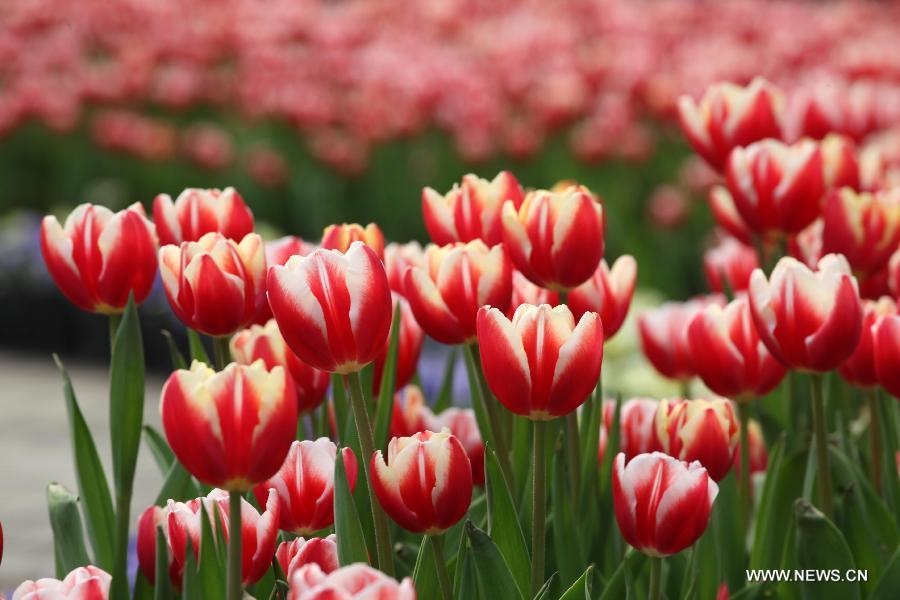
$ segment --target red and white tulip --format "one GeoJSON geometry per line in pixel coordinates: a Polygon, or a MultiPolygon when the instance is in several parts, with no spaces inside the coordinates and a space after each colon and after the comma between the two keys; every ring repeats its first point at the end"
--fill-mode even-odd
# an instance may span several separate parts
{"type": "Polygon", "coordinates": [[[361,241],[373,250],[380,260],[384,260],[385,241],[381,229],[373,222],[364,227],[356,223],[349,224],[348,223],[328,225],[324,230],[320,248],[335,250],[345,254],[354,242],[361,241]]]}
{"type": "Polygon", "coordinates": [[[637,274],[637,263],[631,255],[625,255],[618,258],[610,268],[603,259],[594,274],[584,283],[569,292],[567,303],[576,319],[587,312],[595,312],[599,315],[603,325],[604,339],[611,339],[619,330],[627,317],[636,284],[637,274]]]}
{"type": "Polygon", "coordinates": [[[315,537],[308,538],[298,537],[291,541],[282,542],[277,549],[275,555],[279,565],[289,581],[294,572],[308,564],[315,564],[326,574],[333,572],[340,567],[339,563],[336,537],[335,533],[323,538],[315,537]]]}
{"type": "Polygon", "coordinates": [[[751,247],[735,239],[728,237],[723,239],[716,245],[706,250],[703,255],[703,263],[704,273],[711,292],[723,294],[727,292],[734,294],[745,291],[749,284],[749,280],[753,270],[759,267],[759,262],[756,251],[751,247]]]}
{"type": "Polygon", "coordinates": [[[732,402],[723,398],[717,398],[710,400],[661,400],[657,409],[656,418],[657,436],[665,453],[686,462],[697,461],[706,469],[713,480],[719,481],[726,476],[732,464],[738,441],[739,433],[738,421],[732,402]]]}
{"type": "Polygon", "coordinates": [[[98,567],[92,566],[74,568],[63,580],[48,578],[26,581],[19,585],[13,592],[10,600],[108,600],[112,576],[98,567]]]}
{"type": "Polygon", "coordinates": [[[885,296],[876,301],[872,300],[863,300],[862,306],[863,310],[862,327],[859,341],[854,351],[838,369],[842,377],[851,384],[864,388],[878,385],[878,377],[876,371],[874,348],[874,325],[881,316],[897,315],[897,304],[890,298],[885,296]]]}
{"type": "Polygon", "coordinates": [[[900,189],[871,193],[858,193],[849,188],[831,191],[824,206],[821,239],[822,253],[843,254],[856,274],[863,276],[875,273],[886,266],[891,256],[900,245],[900,189]]]}
{"type": "Polygon", "coordinates": [[[416,600],[417,596],[412,580],[408,577],[399,582],[379,571],[361,563],[355,563],[327,573],[316,564],[307,564],[295,571],[289,582],[291,600],[416,600]]]}
{"type": "Polygon", "coordinates": [[[159,194],[153,201],[153,214],[161,244],[172,244],[177,245],[187,241],[197,241],[210,232],[218,232],[226,238],[239,241],[254,230],[254,221],[252,213],[239,193],[232,186],[223,190],[188,188],[183,191],[174,202],[168,194],[159,194]]]}
{"type": "Polygon", "coordinates": [[[871,329],[873,344],[873,352],[876,375],[879,383],[887,392],[896,397],[900,398],[900,350],[900,315],[893,314],[879,317],[871,329]]]}
{"type": "MultiPolygon", "coordinates": [[[[394,309],[399,305],[400,309],[400,330],[398,336],[398,342],[395,369],[394,391],[402,388],[408,384],[416,372],[424,339],[424,331],[418,323],[407,300],[401,295],[392,291],[392,298],[394,309]]],[[[373,392],[377,393],[380,388],[394,324],[392,323],[391,330],[385,343],[384,349],[377,357],[374,363],[373,380],[372,379],[373,392]]]]}

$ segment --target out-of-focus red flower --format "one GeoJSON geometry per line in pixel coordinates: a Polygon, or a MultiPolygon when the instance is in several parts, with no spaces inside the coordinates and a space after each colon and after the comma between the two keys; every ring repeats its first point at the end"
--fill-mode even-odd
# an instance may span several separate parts
{"type": "Polygon", "coordinates": [[[647,215],[652,225],[662,230],[676,230],[684,223],[689,215],[690,205],[685,193],[679,188],[673,185],[665,184],[655,187],[647,203],[647,215]]]}
{"type": "Polygon", "coordinates": [[[737,240],[745,244],[751,244],[753,240],[753,233],[738,211],[731,193],[723,186],[715,186],[709,191],[708,201],[711,212],[718,226],[737,240]]]}
{"type": "Polygon", "coordinates": [[[271,147],[256,145],[248,149],[246,157],[246,168],[249,175],[257,182],[266,187],[279,187],[286,183],[290,175],[287,163],[282,155],[271,147]]]}
{"type": "Polygon", "coordinates": [[[97,145],[108,150],[130,154],[149,161],[161,161],[169,159],[174,155],[177,144],[177,133],[174,127],[168,123],[126,110],[113,109],[99,112],[91,120],[91,137],[97,145]]]}
{"type": "MultiPolygon", "coordinates": [[[[761,428],[759,424],[756,420],[751,419],[748,424],[749,454],[749,465],[751,474],[760,473],[767,471],[768,461],[768,454],[761,428]]],[[[737,480],[739,480],[741,472],[741,446],[739,439],[734,455],[733,466],[737,480]]]]}
{"type": "Polygon", "coordinates": [[[678,380],[686,380],[696,375],[696,370],[691,356],[687,333],[687,326],[691,319],[707,305],[713,303],[724,305],[724,297],[716,295],[705,297],[698,297],[683,303],[673,302],[664,303],[659,307],[645,312],[638,318],[638,327],[643,353],[656,370],[665,377],[678,380]]]}
{"type": "Polygon", "coordinates": [[[704,273],[711,292],[723,294],[727,292],[734,294],[747,290],[752,271],[759,267],[759,261],[755,249],[729,237],[721,240],[714,246],[707,249],[703,255],[703,263],[704,273]]]}
{"type": "Polygon", "coordinates": [[[855,190],[860,189],[860,169],[857,157],[856,147],[852,140],[839,134],[829,134],[820,142],[820,146],[826,187],[830,189],[834,188],[849,187],[855,190]]]}
{"type": "Polygon", "coordinates": [[[380,228],[373,222],[364,227],[355,223],[350,224],[345,223],[330,225],[324,229],[321,245],[324,249],[337,250],[345,254],[353,243],[359,241],[369,246],[382,261],[384,257],[385,240],[380,228]]]}
{"type": "Polygon", "coordinates": [[[823,213],[822,254],[835,253],[844,255],[854,272],[860,276],[868,275],[876,272],[886,265],[891,255],[900,245],[900,189],[871,193],[858,193],[849,188],[831,191],[827,198],[823,213]]]}
{"type": "Polygon", "coordinates": [[[409,437],[427,428],[426,421],[427,408],[422,390],[416,385],[410,384],[395,393],[393,404],[392,415],[389,433],[391,437],[409,437]]]}
{"type": "Polygon", "coordinates": [[[900,359],[900,317],[895,313],[878,317],[871,329],[875,370],[878,382],[882,386],[893,396],[900,398],[900,359]]]}
{"type": "Polygon", "coordinates": [[[888,262],[887,273],[886,275],[888,288],[895,299],[900,299],[900,247],[891,256],[888,262]]]}
{"type": "MultiPolygon", "coordinates": [[[[394,309],[400,306],[400,331],[398,337],[398,343],[395,368],[394,390],[400,389],[407,385],[415,374],[424,340],[424,332],[416,320],[407,300],[399,294],[392,291],[392,297],[394,309]]],[[[375,394],[380,388],[389,347],[391,334],[389,333],[383,351],[375,358],[372,386],[375,394]]]]}
{"type": "Polygon", "coordinates": [[[717,398],[710,400],[661,400],[658,406],[656,416],[656,433],[664,451],[671,456],[688,462],[697,461],[704,466],[713,480],[719,481],[727,475],[732,463],[739,436],[738,420],[731,401],[723,398],[717,398]]]}
{"type": "Polygon", "coordinates": [[[385,574],[362,563],[356,563],[338,569],[330,573],[326,573],[316,564],[307,564],[296,570],[290,580],[290,599],[295,600],[331,600],[337,598],[344,600],[378,600],[382,599],[401,600],[416,600],[417,596],[412,580],[407,577],[400,583],[385,574]]]}
{"type": "Polygon", "coordinates": [[[212,123],[200,123],[191,126],[185,130],[182,140],[182,150],[187,158],[201,167],[212,170],[224,169],[234,161],[235,155],[234,141],[231,135],[224,129],[212,123]]]}
{"type": "Polygon", "coordinates": [[[184,190],[174,202],[168,194],[159,194],[153,201],[153,214],[161,244],[179,244],[185,241],[196,241],[209,232],[220,232],[224,237],[239,241],[254,230],[254,221],[252,213],[238,192],[232,186],[223,190],[190,188],[184,190]]]}
{"type": "Polygon", "coordinates": [[[862,304],[863,309],[862,330],[859,342],[851,355],[839,368],[839,372],[848,382],[861,387],[871,387],[879,384],[875,368],[874,346],[873,339],[873,326],[880,316],[897,315],[897,305],[890,297],[881,297],[878,301],[864,300],[862,304]]]}
{"type": "Polygon", "coordinates": [[[628,313],[636,284],[637,272],[637,263],[631,255],[623,255],[614,262],[611,269],[603,259],[592,277],[582,284],[569,292],[566,302],[577,320],[587,312],[595,312],[599,315],[603,325],[604,340],[609,340],[616,334],[623,324],[628,313]]]}
{"type": "MultiPolygon", "coordinates": [[[[615,449],[625,454],[626,461],[640,454],[663,450],[656,434],[656,425],[655,420],[658,401],[650,398],[632,398],[622,403],[620,411],[619,436],[619,448],[615,449]]],[[[608,437],[614,421],[615,403],[610,401],[604,402],[600,438],[600,446],[598,450],[598,463],[602,461],[605,454],[608,437]]]]}
{"type": "Polygon", "coordinates": [[[405,244],[393,243],[386,244],[384,255],[384,263],[391,290],[402,295],[405,294],[404,276],[408,267],[420,267],[424,265],[424,251],[418,241],[412,241],[405,244]]]}
{"type": "Polygon", "coordinates": [[[326,574],[333,572],[339,568],[339,563],[336,538],[336,534],[331,534],[324,538],[314,537],[307,539],[299,537],[291,541],[282,542],[278,547],[275,554],[280,567],[290,581],[291,577],[295,571],[308,564],[315,564],[326,574]]]}
{"type": "Polygon", "coordinates": [[[509,309],[506,314],[511,319],[519,305],[526,304],[533,304],[535,305],[546,304],[553,306],[559,305],[559,293],[539,286],[533,283],[519,271],[514,269],[512,280],[512,299],[509,309]]]}

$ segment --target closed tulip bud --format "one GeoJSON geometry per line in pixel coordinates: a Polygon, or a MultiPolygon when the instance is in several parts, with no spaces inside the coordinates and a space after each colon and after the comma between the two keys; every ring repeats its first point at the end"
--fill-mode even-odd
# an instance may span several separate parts
{"type": "Polygon", "coordinates": [[[688,96],[682,96],[677,103],[681,128],[694,150],[714,168],[721,171],[732,149],[767,138],[782,138],[785,104],[782,92],[764,79],[758,77],[745,87],[726,82],[710,85],[698,104],[688,96]]]}
{"type": "Polygon", "coordinates": [[[345,254],[335,250],[320,249],[305,257],[294,256],[283,266],[273,266],[268,272],[267,287],[270,307],[287,344],[304,362],[322,370],[344,374],[357,371],[373,361],[383,349],[391,326],[391,298],[384,267],[375,252],[369,246],[356,241],[345,254]]]}
{"type": "Polygon", "coordinates": [[[433,431],[441,431],[446,428],[460,441],[470,461],[474,485],[483,486],[485,482],[484,463],[485,446],[481,436],[473,409],[450,407],[436,416],[425,406],[423,413],[426,429],[433,431]]]}
{"type": "MultiPolygon", "coordinates": [[[[136,550],[140,570],[150,582],[155,582],[156,562],[156,529],[161,526],[166,540],[170,580],[177,588],[181,587],[187,556],[187,546],[190,542],[196,565],[201,548],[202,517],[210,519],[210,525],[221,531],[228,542],[229,493],[220,489],[214,489],[207,496],[183,502],[169,500],[166,507],[151,506],[142,513],[138,520],[136,550]]],[[[276,548],[278,532],[279,506],[278,496],[273,489],[260,502],[266,507],[262,515],[247,501],[241,498],[241,527],[242,579],[243,585],[250,585],[258,581],[267,571],[276,548]]]]}
{"type": "Polygon", "coordinates": [[[823,214],[824,227],[822,231],[822,250],[823,254],[834,253],[844,255],[855,273],[866,275],[876,272],[888,264],[891,254],[900,246],[900,189],[874,193],[858,193],[849,188],[831,191],[826,201],[823,214]]]}
{"type": "Polygon", "coordinates": [[[696,375],[696,371],[690,351],[687,335],[687,325],[696,314],[709,304],[724,304],[724,298],[716,295],[700,297],[684,302],[666,302],[657,308],[643,312],[638,319],[638,330],[644,355],[657,371],[665,377],[684,381],[696,375]]]}
{"type": "MultiPolygon", "coordinates": [[[[281,509],[279,529],[299,535],[308,535],[332,525],[334,521],[334,468],[337,452],[336,444],[327,438],[322,437],[314,441],[294,441],[291,445],[286,458],[276,474],[253,488],[257,499],[261,504],[273,488],[278,495],[281,509]]],[[[344,447],[341,451],[350,491],[356,487],[357,461],[351,449],[344,447]]]]}
{"type": "Polygon", "coordinates": [[[248,366],[233,363],[217,373],[202,362],[194,361],[190,370],[178,370],[172,373],[163,387],[160,408],[165,433],[174,454],[190,473],[203,483],[231,491],[245,491],[274,475],[282,465],[296,434],[297,406],[291,378],[281,366],[266,371],[263,361],[259,360],[248,366]]]}
{"type": "Polygon", "coordinates": [[[476,319],[479,308],[485,305],[497,306],[506,311],[510,305],[512,289],[512,264],[502,245],[498,244],[489,249],[480,239],[466,243],[456,243],[441,247],[430,245],[425,250],[425,264],[420,268],[408,268],[405,277],[406,295],[417,321],[428,335],[443,344],[458,344],[472,341],[476,335],[476,319]]]}
{"type": "Polygon", "coordinates": [[[856,190],[860,189],[860,168],[857,158],[856,147],[851,139],[839,134],[829,133],[820,143],[826,187],[830,189],[847,186],[856,190]]]}
{"type": "Polygon", "coordinates": [[[882,386],[893,396],[900,398],[900,350],[900,316],[893,314],[879,317],[871,329],[875,370],[878,382],[882,386]]]}
{"type": "Polygon", "coordinates": [[[374,223],[370,223],[364,228],[360,225],[355,223],[351,224],[344,223],[331,225],[325,228],[320,246],[325,249],[336,250],[342,253],[346,253],[354,242],[362,242],[371,248],[380,260],[384,259],[385,240],[380,228],[374,223]]]}
{"type": "MultiPolygon", "coordinates": [[[[758,422],[751,419],[748,424],[749,454],[748,452],[750,471],[751,475],[757,473],[761,473],[766,471],[768,463],[768,454],[761,428],[758,422]]],[[[741,472],[740,457],[740,441],[739,441],[734,455],[733,466],[737,480],[739,480],[741,472]]]]}
{"type": "Polygon", "coordinates": [[[425,225],[429,235],[435,244],[442,246],[456,242],[468,242],[480,239],[487,245],[492,246],[502,242],[501,211],[505,202],[510,200],[517,210],[521,205],[524,197],[523,189],[513,174],[508,171],[501,171],[491,182],[471,174],[464,175],[461,184],[456,185],[443,196],[429,186],[422,190],[422,208],[425,225]]]}
{"type": "Polygon", "coordinates": [[[409,437],[393,438],[388,445],[387,462],[379,449],[371,459],[371,484],[379,502],[387,514],[402,527],[412,532],[433,535],[443,533],[465,516],[471,500],[473,483],[470,461],[460,441],[446,429],[438,433],[424,431],[409,437]]]}
{"type": "Polygon", "coordinates": [[[521,304],[531,304],[535,305],[546,304],[554,306],[559,305],[559,293],[536,285],[526,278],[522,273],[517,270],[513,270],[512,285],[512,299],[509,310],[506,313],[510,319],[521,304]]]}
{"type": "Polygon", "coordinates": [[[142,206],[136,203],[124,210],[114,213],[105,207],[82,203],[68,216],[63,227],[54,216],[45,216],[41,225],[40,240],[43,257],[50,275],[63,294],[80,309],[101,314],[117,314],[122,313],[131,293],[136,304],[144,302],[151,290],[157,271],[157,237],[154,226],[146,217],[142,206]]]}
{"type": "Polygon", "coordinates": [[[407,577],[400,583],[385,574],[362,563],[356,563],[341,568],[330,573],[326,573],[316,564],[305,565],[296,570],[290,580],[290,600],[417,600],[416,591],[411,579],[407,577]]]}
{"type": "Polygon", "coordinates": [[[864,300],[862,304],[863,314],[860,339],[853,353],[838,369],[843,378],[851,384],[861,387],[872,387],[878,385],[878,379],[875,369],[873,334],[873,326],[880,316],[897,315],[897,305],[890,297],[881,297],[878,301],[864,300]]]}
{"type": "Polygon", "coordinates": [[[502,219],[504,243],[516,268],[535,284],[557,291],[566,291],[583,283],[591,277],[603,256],[605,227],[604,209],[600,201],[584,186],[576,185],[557,192],[542,190],[529,192],[518,210],[510,200],[503,207],[502,219]]]}
{"type": "Polygon", "coordinates": [[[253,231],[254,225],[253,215],[238,192],[231,186],[224,190],[187,188],[173,202],[169,194],[159,194],[153,201],[153,217],[156,224],[161,244],[172,244],[177,245],[183,242],[197,241],[210,232],[217,232],[229,239],[240,240],[253,231]]]}
{"type": "Polygon", "coordinates": [[[695,315],[687,325],[688,344],[694,368],[707,387],[717,394],[731,398],[739,402],[748,401],[766,394],[775,388],[785,375],[786,369],[778,360],[774,358],[761,340],[755,328],[748,301],[742,295],[723,308],[715,304],[707,306],[695,315]]]}
{"type": "Polygon", "coordinates": [[[426,429],[425,417],[427,408],[422,390],[417,385],[411,384],[398,391],[395,395],[392,410],[392,416],[389,431],[391,437],[408,437],[426,429]]]}
{"type": "Polygon", "coordinates": [[[425,261],[423,247],[416,241],[412,241],[405,244],[390,243],[385,247],[384,264],[391,290],[401,295],[405,294],[404,278],[406,270],[410,267],[422,267],[425,261]]]}
{"type": "Polygon", "coordinates": [[[719,481],[726,476],[732,464],[739,437],[738,421],[732,403],[723,397],[710,400],[660,400],[656,415],[657,436],[661,443],[664,452],[674,457],[687,462],[698,461],[708,472],[712,479],[719,481]]]}
{"type": "Polygon", "coordinates": [[[750,246],[744,244],[732,238],[725,238],[716,245],[706,250],[703,255],[703,263],[704,273],[711,292],[723,294],[727,292],[733,294],[747,290],[752,271],[759,267],[759,261],[755,250],[750,246]]]}
{"type": "Polygon", "coordinates": [[[235,361],[240,364],[249,365],[258,360],[262,360],[266,368],[271,370],[277,366],[284,367],[292,377],[297,400],[298,413],[302,415],[318,407],[324,399],[330,382],[330,376],[328,372],[317,369],[303,362],[287,346],[273,318],[264,325],[254,325],[237,333],[230,341],[230,352],[235,361]]]}
{"type": "Polygon", "coordinates": [[[10,600],[106,600],[109,596],[109,590],[112,577],[106,572],[96,566],[87,566],[74,569],[61,581],[53,578],[43,578],[36,581],[30,580],[24,582],[17,587],[10,600]]]}
{"type": "Polygon", "coordinates": [[[720,228],[739,241],[745,244],[751,244],[753,240],[753,233],[736,208],[733,197],[726,187],[718,185],[710,189],[708,201],[711,212],[716,223],[720,228]]]}
{"type": "Polygon", "coordinates": [[[736,148],[730,156],[727,167],[727,184],[737,211],[750,230],[764,239],[772,239],[784,234],[797,233],[811,223],[820,213],[823,199],[826,191],[821,152],[817,143],[810,140],[802,140],[791,145],[774,140],[764,140],[743,148],[736,148]]]}
{"type": "Polygon", "coordinates": [[[636,456],[626,464],[625,455],[621,453],[617,455],[613,464],[612,484],[615,516],[621,533],[626,542],[638,550],[651,556],[666,556],[677,553],[692,545],[704,532],[707,527],[713,504],[719,488],[699,462],[686,463],[659,452],[636,456]]]}
{"type": "Polygon", "coordinates": [[[844,257],[840,255],[828,254],[819,261],[817,271],[813,271],[792,257],[784,257],[778,261],[768,281],[761,270],[756,270],[751,277],[749,292],[750,309],[759,335],[771,353],[788,367],[805,371],[826,372],[835,368],[851,355],[861,335],[862,310],[856,282],[844,257]]]}
{"type": "MultiPolygon", "coordinates": [[[[640,454],[663,450],[657,437],[655,420],[658,401],[650,398],[634,398],[626,401],[622,404],[620,411],[619,436],[619,446],[617,450],[623,452],[628,460],[640,454]]],[[[603,421],[601,425],[601,438],[606,439],[614,421],[615,403],[607,401],[603,406],[603,421]]],[[[602,462],[605,449],[605,443],[598,453],[598,462],[602,462]]]]}
{"type": "Polygon", "coordinates": [[[625,255],[618,258],[610,269],[605,260],[601,260],[600,264],[592,277],[569,293],[567,303],[576,319],[587,312],[596,312],[602,321],[605,340],[610,340],[618,331],[624,322],[629,310],[635,287],[637,274],[637,263],[631,255],[625,255]]]}
{"type": "Polygon", "coordinates": [[[276,551],[276,558],[282,570],[289,580],[295,571],[308,564],[315,564],[326,574],[333,572],[340,567],[339,563],[336,538],[336,534],[331,534],[324,538],[313,537],[308,539],[298,537],[291,541],[281,543],[276,551]]]}
{"type": "Polygon", "coordinates": [[[174,313],[186,326],[212,336],[226,336],[251,323],[256,313],[258,296],[264,291],[266,266],[262,240],[258,235],[250,233],[238,243],[215,232],[206,234],[195,242],[184,242],[179,246],[171,245],[163,246],[159,252],[159,265],[164,288],[174,313]]]}
{"type": "MultiPolygon", "coordinates": [[[[399,304],[400,310],[400,331],[398,335],[398,343],[395,370],[394,390],[402,388],[408,384],[416,372],[419,358],[424,340],[424,333],[415,318],[408,302],[404,297],[392,291],[392,298],[395,309],[399,304]]],[[[389,334],[382,352],[377,357],[374,364],[373,381],[373,392],[377,393],[380,389],[385,363],[389,349],[389,345],[391,334],[389,334]]]]}
{"type": "Polygon", "coordinates": [[[603,351],[603,328],[599,316],[591,311],[583,314],[577,325],[571,311],[564,305],[553,308],[548,305],[537,306],[524,304],[519,307],[511,321],[497,308],[483,307],[478,313],[478,341],[481,352],[481,362],[487,383],[499,401],[513,413],[535,420],[546,420],[565,415],[577,409],[594,389],[600,374],[603,351]]]}

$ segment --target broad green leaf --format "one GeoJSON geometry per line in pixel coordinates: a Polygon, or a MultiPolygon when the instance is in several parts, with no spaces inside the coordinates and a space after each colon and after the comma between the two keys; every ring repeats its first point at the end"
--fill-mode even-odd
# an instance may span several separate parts
{"type": "Polygon", "coordinates": [[[425,598],[441,598],[441,593],[440,586],[434,560],[434,554],[432,546],[427,536],[422,536],[419,546],[417,557],[412,576],[415,587],[418,597],[425,598]]]}
{"type": "Polygon", "coordinates": [[[154,597],[154,591],[153,584],[144,576],[142,571],[138,568],[135,578],[134,591],[132,596],[132,600],[152,600],[154,597]]]}
{"type": "Polygon", "coordinates": [[[519,593],[515,579],[506,564],[498,548],[488,535],[469,521],[466,522],[466,532],[471,548],[470,553],[474,566],[478,587],[482,598],[489,600],[522,600],[523,596],[519,593]]]}
{"type": "Polygon", "coordinates": [[[589,565],[582,575],[561,595],[560,600],[591,600],[592,596],[592,580],[593,566],[589,565]]]}
{"type": "Polygon", "coordinates": [[[564,453],[560,451],[554,453],[550,483],[550,505],[547,509],[552,533],[553,548],[556,560],[555,564],[560,576],[560,584],[565,590],[578,578],[580,568],[586,563],[581,547],[581,532],[576,528],[573,510],[573,505],[565,469],[567,464],[564,453]]]}
{"type": "Polygon", "coordinates": [[[52,483],[47,486],[46,492],[50,522],[53,533],[53,537],[56,561],[56,572],[64,575],[78,567],[90,565],[90,561],[84,542],[82,522],[78,507],[78,498],[59,483],[52,483]]]}
{"type": "Polygon", "coordinates": [[[896,465],[896,454],[900,447],[900,432],[896,418],[898,402],[894,398],[886,397],[883,393],[879,393],[877,399],[878,412],[881,423],[882,443],[881,442],[882,452],[881,462],[883,475],[882,480],[884,495],[893,515],[900,515],[900,474],[897,469],[892,467],[896,465]]]}
{"type": "Polygon", "coordinates": [[[718,564],[719,560],[716,538],[716,532],[709,526],[706,531],[694,544],[690,550],[691,554],[687,569],[687,575],[684,579],[682,591],[679,597],[686,599],[695,599],[714,598],[716,594],[720,581],[718,564]]]}
{"type": "Polygon", "coordinates": [[[778,568],[789,525],[792,521],[793,503],[796,498],[800,497],[807,459],[806,453],[800,452],[785,454],[785,442],[781,439],[773,448],[760,501],[757,510],[750,564],[750,569],[778,568]]]}
{"type": "Polygon", "coordinates": [[[213,363],[210,358],[199,334],[194,330],[190,328],[186,328],[189,345],[189,351],[192,362],[194,360],[205,363],[213,367],[213,363]]]}
{"type": "Polygon", "coordinates": [[[154,460],[162,473],[166,474],[175,459],[174,455],[165,438],[151,425],[144,425],[143,430],[144,439],[146,444],[150,450],[154,460]]]}
{"type": "Polygon", "coordinates": [[[626,570],[632,573],[639,571],[642,567],[646,559],[646,555],[636,551],[629,549],[614,572],[610,577],[600,597],[600,600],[616,600],[626,597],[626,570]]]}
{"type": "Polygon", "coordinates": [[[195,553],[191,539],[188,537],[186,544],[185,560],[183,569],[182,580],[182,600],[203,600],[205,591],[202,588],[199,578],[195,553]]]}
{"type": "MultiPolygon", "coordinates": [[[[517,415],[513,415],[512,446],[512,462],[513,474],[516,490],[512,490],[515,498],[524,498],[529,479],[532,475],[532,446],[533,434],[531,420],[517,415]]],[[[531,498],[529,492],[527,497],[531,498]]]]}
{"type": "Polygon", "coordinates": [[[714,503],[712,517],[710,525],[715,532],[716,538],[717,552],[716,556],[719,569],[717,586],[722,581],[727,582],[730,589],[738,589],[744,585],[746,577],[745,572],[747,565],[746,547],[743,537],[744,533],[740,518],[740,499],[737,488],[734,470],[719,482],[719,492],[714,503]]]}
{"type": "MultiPolygon", "coordinates": [[[[201,598],[221,598],[225,596],[226,565],[220,552],[225,548],[220,548],[216,533],[220,522],[218,518],[211,520],[208,514],[204,509],[201,520],[201,531],[199,555],[199,562],[197,566],[197,580],[201,598]]],[[[187,554],[192,554],[189,548],[187,554]]]]}
{"type": "Polygon", "coordinates": [[[156,546],[154,588],[155,593],[154,596],[155,600],[168,600],[174,597],[172,592],[169,571],[168,548],[166,538],[161,527],[157,527],[156,532],[156,546]]]}
{"type": "Polygon", "coordinates": [[[530,556],[510,491],[502,474],[496,454],[490,446],[485,447],[485,487],[487,499],[488,533],[495,542],[517,584],[519,592],[523,597],[527,597],[530,585],[530,556]]]}
{"type": "MultiPolygon", "coordinates": [[[[799,499],[795,502],[796,534],[796,557],[799,568],[830,571],[837,572],[839,577],[849,570],[856,568],[853,557],[844,537],[834,524],[806,500],[799,499]]],[[[801,597],[810,600],[852,600],[861,598],[859,584],[854,581],[806,581],[801,587],[801,597]]]]}
{"type": "MultiPolygon", "coordinates": [[[[464,555],[461,563],[461,567],[458,571],[454,586],[454,593],[456,598],[463,599],[472,599],[479,598],[478,593],[478,587],[479,581],[475,566],[475,559],[471,551],[467,551],[464,555]]],[[[465,540],[468,536],[463,536],[465,540]]]]}
{"type": "Polygon", "coordinates": [[[402,316],[399,301],[394,312],[392,326],[389,342],[387,355],[384,363],[377,402],[374,425],[374,442],[375,448],[385,450],[388,439],[388,435],[392,413],[396,375],[397,357],[402,316]]]}
{"type": "Polygon", "coordinates": [[[603,410],[602,385],[599,381],[595,391],[589,398],[586,404],[581,435],[580,462],[580,474],[581,486],[578,500],[579,511],[585,513],[589,511],[591,502],[597,492],[597,487],[599,476],[598,454],[600,426],[603,410]]]}
{"type": "Polygon", "coordinates": [[[187,365],[183,356],[177,346],[171,334],[168,330],[163,329],[161,332],[162,336],[165,338],[170,360],[173,370],[186,369],[187,365]]]}
{"type": "Polygon", "coordinates": [[[186,501],[200,496],[200,491],[197,487],[191,476],[178,461],[172,463],[167,472],[162,487],[158,493],[154,503],[157,505],[162,506],[170,499],[177,501],[186,501]]]}
{"type": "Polygon", "coordinates": [[[434,404],[434,411],[436,415],[452,405],[453,378],[458,357],[458,347],[453,347],[448,353],[442,376],[441,383],[436,400],[434,404]]]}
{"type": "MultiPolygon", "coordinates": [[[[335,530],[337,541],[339,562],[343,566],[358,562],[369,563],[368,555],[361,523],[354,500],[350,491],[341,452],[338,451],[335,462],[334,488],[335,518],[335,530]]],[[[364,479],[361,468],[357,481],[357,487],[364,479]]]]}
{"type": "Polygon", "coordinates": [[[875,586],[868,600],[895,600],[900,589],[900,547],[898,547],[875,586]]]}

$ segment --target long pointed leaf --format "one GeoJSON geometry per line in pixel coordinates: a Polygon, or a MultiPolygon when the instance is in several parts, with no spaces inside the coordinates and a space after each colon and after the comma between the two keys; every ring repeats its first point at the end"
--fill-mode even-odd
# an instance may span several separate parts
{"type": "Polygon", "coordinates": [[[457,347],[453,347],[448,353],[442,376],[441,383],[434,405],[433,410],[437,415],[452,405],[453,382],[459,351],[457,347]]]}
{"type": "Polygon", "coordinates": [[[47,486],[46,492],[50,522],[53,534],[57,573],[67,574],[75,568],[89,565],[90,561],[84,541],[82,521],[78,508],[78,498],[63,486],[56,483],[52,483],[47,486]]]}
{"type": "Polygon", "coordinates": [[[478,586],[482,598],[489,600],[522,600],[522,596],[518,591],[516,581],[506,564],[498,548],[488,535],[469,521],[466,524],[466,534],[469,540],[478,586]]]}
{"type": "Polygon", "coordinates": [[[167,348],[169,352],[170,362],[174,370],[183,369],[187,369],[187,364],[183,356],[177,346],[171,334],[168,330],[162,330],[160,332],[166,341],[167,348]]]}
{"type": "Polygon", "coordinates": [[[150,425],[143,426],[143,434],[145,442],[149,449],[157,465],[162,473],[166,474],[175,459],[174,455],[166,440],[155,428],[150,425]]]}
{"type": "Polygon", "coordinates": [[[589,565],[584,572],[560,598],[560,600],[590,600],[592,597],[592,580],[593,566],[589,565]]]}
{"type": "Polygon", "coordinates": [[[530,558],[527,544],[515,508],[510,491],[502,474],[498,460],[493,449],[487,446],[485,450],[485,467],[486,479],[485,486],[487,497],[488,519],[488,532],[496,544],[516,582],[519,592],[523,597],[527,597],[530,584],[530,558]]]}
{"type": "Polygon", "coordinates": [[[195,330],[188,328],[187,333],[191,360],[199,361],[211,365],[213,364],[209,357],[209,356],[200,336],[195,330]]]}
{"type": "MultiPolygon", "coordinates": [[[[795,503],[795,516],[797,525],[796,546],[796,556],[799,569],[830,570],[837,569],[842,574],[856,568],[853,557],[844,537],[834,524],[807,501],[799,498],[795,503]]],[[[801,597],[810,600],[852,600],[862,598],[858,582],[844,579],[840,581],[806,581],[801,587],[801,597]]]]}
{"type": "Polygon", "coordinates": [[[349,488],[348,482],[341,452],[338,451],[335,462],[334,482],[335,530],[337,541],[339,562],[343,566],[358,562],[368,563],[368,553],[360,520],[354,500],[349,488]]]}
{"type": "Polygon", "coordinates": [[[432,546],[427,536],[423,536],[420,543],[416,561],[413,571],[412,576],[416,591],[418,596],[424,598],[437,598],[441,596],[440,586],[434,560],[434,554],[432,546]]]}
{"type": "Polygon", "coordinates": [[[374,438],[375,448],[385,450],[386,446],[392,413],[396,375],[397,357],[402,317],[399,301],[393,313],[392,331],[390,335],[387,355],[383,367],[381,382],[376,407],[374,426],[374,438]]]}

